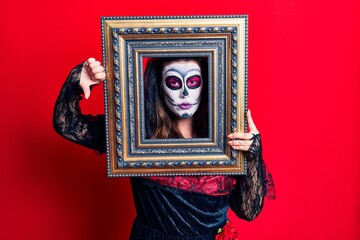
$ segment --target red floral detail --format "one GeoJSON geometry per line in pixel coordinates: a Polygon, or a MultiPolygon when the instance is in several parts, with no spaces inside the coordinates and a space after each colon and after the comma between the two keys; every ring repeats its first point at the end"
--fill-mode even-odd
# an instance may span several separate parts
{"type": "Polygon", "coordinates": [[[189,191],[201,193],[209,195],[227,195],[231,190],[234,186],[236,182],[236,178],[232,176],[176,176],[172,177],[149,177],[150,180],[164,185],[184,190],[189,191]]]}
{"type": "Polygon", "coordinates": [[[236,228],[232,223],[231,221],[228,221],[225,226],[221,229],[221,232],[216,235],[215,240],[238,240],[239,238],[239,233],[238,233],[236,228]]]}

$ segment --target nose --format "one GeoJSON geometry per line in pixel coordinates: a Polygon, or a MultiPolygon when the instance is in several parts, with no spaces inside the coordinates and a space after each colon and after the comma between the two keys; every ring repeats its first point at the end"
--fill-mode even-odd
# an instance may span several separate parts
{"type": "Polygon", "coordinates": [[[181,95],[182,98],[185,98],[189,96],[189,93],[186,87],[184,87],[184,88],[181,95]]]}

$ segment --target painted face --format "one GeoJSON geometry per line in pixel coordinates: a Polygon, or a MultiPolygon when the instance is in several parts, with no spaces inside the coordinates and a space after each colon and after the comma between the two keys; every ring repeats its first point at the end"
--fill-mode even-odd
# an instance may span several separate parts
{"type": "Polygon", "coordinates": [[[200,66],[197,62],[192,60],[188,61],[179,60],[165,64],[162,73],[162,78],[161,87],[164,93],[165,102],[169,109],[178,116],[182,118],[190,118],[197,110],[199,106],[201,98],[201,93],[203,85],[200,66]]]}

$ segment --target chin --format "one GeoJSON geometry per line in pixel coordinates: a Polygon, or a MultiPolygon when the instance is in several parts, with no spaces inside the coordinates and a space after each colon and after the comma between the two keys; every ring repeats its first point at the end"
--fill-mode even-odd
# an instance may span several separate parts
{"type": "Polygon", "coordinates": [[[190,115],[187,113],[184,114],[183,113],[180,117],[184,119],[188,119],[191,118],[192,115],[190,115]]]}

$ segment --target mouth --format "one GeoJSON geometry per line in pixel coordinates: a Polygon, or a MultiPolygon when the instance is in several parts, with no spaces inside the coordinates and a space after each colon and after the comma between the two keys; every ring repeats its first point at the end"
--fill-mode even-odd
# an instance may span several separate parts
{"type": "Polygon", "coordinates": [[[178,105],[182,110],[187,110],[191,108],[192,106],[192,104],[187,103],[183,103],[178,105]]]}

